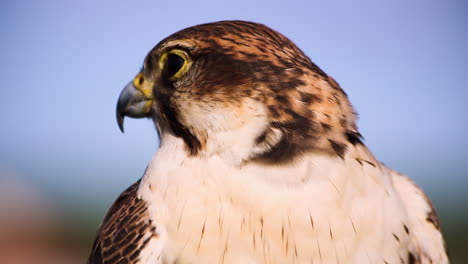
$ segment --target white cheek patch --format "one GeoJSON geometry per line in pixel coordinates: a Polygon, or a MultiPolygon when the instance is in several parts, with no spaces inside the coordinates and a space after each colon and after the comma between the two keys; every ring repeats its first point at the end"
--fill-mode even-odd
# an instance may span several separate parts
{"type": "MultiPolygon", "coordinates": [[[[201,154],[207,156],[218,155],[235,164],[239,164],[253,155],[258,153],[263,147],[257,147],[255,139],[264,132],[268,124],[266,108],[261,103],[249,98],[245,98],[239,106],[230,108],[225,104],[221,102],[204,102],[187,104],[181,108],[182,115],[185,123],[193,130],[192,133],[206,137],[206,148],[201,154]]],[[[280,136],[276,133],[269,138],[269,143],[276,141],[280,136]]]]}
{"type": "Polygon", "coordinates": [[[254,146],[253,149],[252,154],[260,154],[264,153],[268,151],[273,147],[280,142],[283,137],[283,133],[280,129],[271,127],[267,129],[266,134],[264,140],[254,146]]]}

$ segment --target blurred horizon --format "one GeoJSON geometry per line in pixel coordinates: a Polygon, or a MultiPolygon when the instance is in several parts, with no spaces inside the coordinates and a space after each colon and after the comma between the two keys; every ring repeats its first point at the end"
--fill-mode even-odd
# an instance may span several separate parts
{"type": "MultiPolygon", "coordinates": [[[[11,0],[0,3],[0,32],[3,37],[0,52],[3,61],[0,76],[3,81],[1,112],[0,149],[0,219],[44,219],[42,223],[57,223],[57,233],[68,234],[70,248],[62,252],[74,252],[77,262],[86,254],[102,216],[119,194],[139,178],[159,146],[157,134],[151,121],[126,119],[125,134],[120,133],[115,120],[115,105],[121,90],[139,70],[147,52],[163,38],[183,28],[213,21],[237,19],[263,23],[282,33],[295,43],[322,69],[337,80],[349,96],[360,117],[358,125],[367,145],[378,159],[390,167],[409,176],[428,193],[438,210],[455,263],[468,258],[461,250],[468,245],[468,195],[465,189],[468,184],[468,139],[468,103],[468,36],[466,32],[468,4],[463,1],[396,1],[379,3],[370,0],[348,1],[292,1],[287,4],[277,1],[238,1],[221,4],[215,1],[180,2],[176,5],[168,2],[145,1],[43,1],[11,0]],[[74,234],[65,233],[73,226],[74,234]],[[40,217],[42,211],[51,213],[40,217]],[[83,248],[75,252],[74,246],[83,248]]],[[[65,238],[58,235],[52,249],[65,238]]],[[[18,220],[17,228],[29,225],[18,220]]],[[[0,257],[4,239],[0,238],[0,257]]]]}

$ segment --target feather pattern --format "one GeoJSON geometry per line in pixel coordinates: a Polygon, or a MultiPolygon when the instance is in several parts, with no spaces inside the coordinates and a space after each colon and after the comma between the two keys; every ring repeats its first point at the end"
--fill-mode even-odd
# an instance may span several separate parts
{"type": "Polygon", "coordinates": [[[146,202],[137,197],[137,191],[140,181],[137,181],[121,194],[109,210],[104,218],[92,248],[92,252],[88,260],[88,264],[112,264],[123,263],[134,264],[139,263],[141,252],[152,238],[157,238],[156,227],[151,223],[146,202]]]}
{"type": "Polygon", "coordinates": [[[391,173],[393,183],[400,196],[408,213],[410,230],[409,227],[404,228],[409,232],[415,246],[414,253],[415,263],[420,263],[424,264],[437,263],[443,264],[449,262],[446,245],[443,236],[438,216],[432,203],[425,193],[411,180],[407,176],[388,169],[391,173]]]}

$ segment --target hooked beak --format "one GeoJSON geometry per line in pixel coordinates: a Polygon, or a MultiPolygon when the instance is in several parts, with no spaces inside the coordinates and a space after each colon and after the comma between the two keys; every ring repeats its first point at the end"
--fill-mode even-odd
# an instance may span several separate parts
{"type": "Polygon", "coordinates": [[[116,113],[116,117],[118,125],[123,134],[124,130],[124,119],[126,115],[133,118],[139,118],[150,117],[151,113],[151,106],[153,102],[152,87],[149,83],[145,83],[145,82],[141,73],[135,77],[133,81],[128,84],[122,91],[119,97],[117,104],[116,113]]]}

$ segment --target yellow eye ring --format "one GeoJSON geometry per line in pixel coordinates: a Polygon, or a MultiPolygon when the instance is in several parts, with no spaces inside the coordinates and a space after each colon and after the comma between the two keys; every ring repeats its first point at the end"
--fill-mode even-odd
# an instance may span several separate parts
{"type": "Polygon", "coordinates": [[[179,79],[182,75],[186,73],[191,66],[192,62],[189,56],[185,51],[178,49],[174,49],[165,53],[160,57],[159,64],[161,71],[172,81],[179,79]]]}

